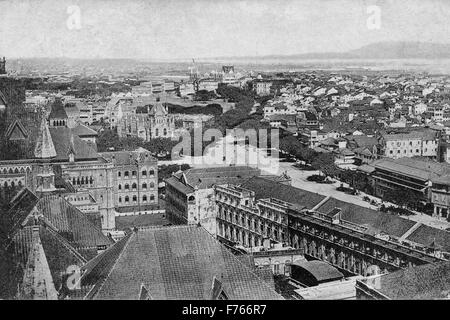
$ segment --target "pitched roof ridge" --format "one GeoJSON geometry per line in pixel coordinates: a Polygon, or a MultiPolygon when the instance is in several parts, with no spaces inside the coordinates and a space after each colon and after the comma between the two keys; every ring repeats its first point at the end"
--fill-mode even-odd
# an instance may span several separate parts
{"type": "Polygon", "coordinates": [[[268,285],[267,282],[258,275],[250,268],[246,265],[233,254],[217,239],[212,236],[204,227],[200,226],[199,227],[195,227],[204,232],[214,240],[219,245],[222,250],[223,248],[226,253],[226,254],[233,258],[231,259],[235,261],[236,261],[245,268],[248,272],[252,274],[263,283],[268,288],[274,293],[278,296],[281,297],[281,295],[276,292],[275,289],[268,285]]]}
{"type": "MultiPolygon", "coordinates": [[[[90,298],[92,299],[93,298],[100,292],[106,281],[109,277],[120,259],[128,246],[130,242],[130,240],[135,233],[131,233],[129,237],[127,239],[121,251],[115,260],[110,269],[108,273],[105,278],[101,280],[100,285],[96,291],[94,292],[90,298]]],[[[95,287],[94,285],[93,287],[86,295],[84,299],[86,299],[88,297],[95,287]]]]}

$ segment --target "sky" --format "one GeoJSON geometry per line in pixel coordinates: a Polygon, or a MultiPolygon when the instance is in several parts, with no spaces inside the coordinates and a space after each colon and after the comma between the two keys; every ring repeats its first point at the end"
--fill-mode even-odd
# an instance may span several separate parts
{"type": "Polygon", "coordinates": [[[315,52],[342,52],[380,41],[418,41],[444,43],[450,41],[450,1],[443,0],[234,0],[34,0],[0,0],[0,55],[12,58],[39,57],[106,58],[168,59],[183,59],[234,56],[257,56],[277,54],[287,55],[315,52]]]}

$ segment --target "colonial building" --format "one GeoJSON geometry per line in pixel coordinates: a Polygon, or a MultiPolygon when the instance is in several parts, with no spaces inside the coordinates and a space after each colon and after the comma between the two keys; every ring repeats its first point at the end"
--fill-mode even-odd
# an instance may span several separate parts
{"type": "Polygon", "coordinates": [[[442,186],[447,184],[444,179],[450,174],[450,165],[446,163],[439,163],[429,160],[409,158],[401,158],[399,159],[383,159],[377,160],[369,164],[361,166],[358,170],[367,174],[371,182],[374,195],[381,198],[389,194],[394,190],[403,190],[408,192],[415,196],[417,200],[429,203],[434,202],[440,209],[447,200],[441,197],[446,194],[438,190],[446,190],[442,186]],[[435,187],[433,181],[437,182],[435,187]],[[433,188],[435,191],[432,197],[433,188]]]}
{"type": "Polygon", "coordinates": [[[75,192],[89,192],[99,207],[102,229],[106,232],[115,228],[115,217],[113,193],[113,164],[100,157],[90,145],[74,134],[72,130],[63,125],[63,118],[59,118],[53,111],[53,124],[50,128],[44,114],[35,114],[31,117],[25,114],[18,119],[6,121],[7,129],[2,139],[11,145],[7,155],[9,160],[0,161],[0,180],[3,188],[28,187],[33,192],[38,192],[56,190],[55,181],[55,176],[73,186],[75,192]]]}
{"type": "Polygon", "coordinates": [[[218,209],[217,222],[217,236],[233,243],[247,247],[255,247],[262,246],[266,238],[281,243],[288,241],[287,232],[287,209],[289,204],[280,200],[269,198],[256,201],[254,192],[246,189],[231,185],[221,185],[215,187],[215,197],[218,209]]]}
{"type": "Polygon", "coordinates": [[[203,226],[212,234],[216,234],[216,215],[217,211],[214,196],[214,185],[230,183],[239,183],[251,177],[260,175],[260,170],[253,168],[242,166],[232,166],[228,167],[220,167],[196,169],[189,169],[186,171],[179,171],[175,173],[169,178],[165,180],[166,186],[166,209],[169,219],[175,223],[182,224],[195,224],[199,223],[203,226]]]}
{"type": "Polygon", "coordinates": [[[141,113],[131,113],[123,116],[120,121],[117,128],[119,137],[132,136],[138,137],[148,141],[155,138],[171,138],[175,137],[175,119],[174,115],[169,114],[167,107],[158,101],[157,104],[151,107],[147,106],[147,112],[141,113]]]}
{"type": "Polygon", "coordinates": [[[131,152],[125,151],[100,153],[100,156],[113,164],[113,171],[112,175],[113,183],[114,205],[118,215],[129,213],[138,214],[150,212],[158,207],[158,177],[157,160],[152,156],[148,150],[142,148],[131,152]]]}
{"type": "Polygon", "coordinates": [[[308,259],[319,259],[327,262],[345,274],[350,275],[354,274],[367,275],[374,272],[387,273],[412,266],[438,262],[450,258],[449,236],[447,231],[435,229],[407,219],[341,201],[258,177],[254,177],[239,186],[216,186],[216,201],[219,208],[218,225],[218,238],[229,245],[239,244],[245,247],[256,246],[265,241],[285,242],[291,247],[302,250],[308,259]]]}
{"type": "Polygon", "coordinates": [[[384,157],[396,159],[404,157],[408,157],[421,156],[436,159],[438,152],[438,144],[439,140],[438,133],[433,130],[422,130],[420,131],[412,131],[408,133],[386,134],[382,135],[380,142],[380,148],[381,156],[384,157]]]}

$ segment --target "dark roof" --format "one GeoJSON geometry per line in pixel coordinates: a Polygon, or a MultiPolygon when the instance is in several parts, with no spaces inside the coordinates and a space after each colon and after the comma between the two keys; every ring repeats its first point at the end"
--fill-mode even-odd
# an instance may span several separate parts
{"type": "Polygon", "coordinates": [[[255,192],[256,199],[275,198],[292,204],[311,209],[321,202],[325,197],[325,196],[297,188],[260,177],[254,177],[242,183],[241,187],[255,192]]]}
{"type": "Polygon", "coordinates": [[[51,111],[49,117],[49,119],[67,119],[68,117],[61,100],[57,98],[51,106],[51,111]]]}
{"type": "Polygon", "coordinates": [[[439,247],[446,252],[450,252],[450,232],[438,229],[425,225],[421,225],[409,235],[406,239],[423,245],[431,248],[433,243],[439,247]]]}
{"type": "Polygon", "coordinates": [[[161,214],[154,213],[150,214],[135,215],[127,216],[116,216],[115,221],[116,229],[121,230],[125,230],[133,227],[154,226],[161,226],[166,225],[170,222],[161,214]]]}
{"type": "Polygon", "coordinates": [[[339,208],[342,210],[341,219],[351,222],[358,225],[370,227],[370,229],[374,229],[393,236],[398,237],[402,236],[407,231],[417,223],[388,213],[385,213],[360,206],[350,203],[341,201],[331,197],[316,210],[325,214],[335,208],[339,208]]]}
{"type": "Polygon", "coordinates": [[[136,165],[136,161],[139,160],[139,162],[157,162],[156,158],[153,157],[149,151],[143,148],[138,149],[133,151],[122,151],[106,152],[100,153],[101,156],[110,161],[112,161],[117,165],[136,165]]]}
{"type": "Polygon", "coordinates": [[[376,289],[390,299],[401,299],[407,300],[416,299],[420,300],[433,299],[448,299],[450,291],[450,261],[434,264],[427,264],[401,270],[384,275],[377,279],[379,287],[376,289]]]}
{"type": "Polygon", "coordinates": [[[92,253],[89,249],[97,249],[97,246],[109,246],[114,242],[102,233],[101,229],[94,225],[92,223],[87,216],[72,205],[62,197],[58,195],[52,195],[41,198],[37,206],[38,210],[42,213],[47,223],[56,231],[63,236],[87,258],[90,258],[92,253]]]}
{"type": "Polygon", "coordinates": [[[98,158],[97,152],[78,136],[72,133],[70,128],[64,127],[53,127],[49,128],[52,139],[57,155],[54,160],[59,160],[68,161],[69,157],[68,155],[71,145],[71,137],[73,134],[73,142],[75,154],[75,160],[86,160],[90,159],[93,160],[98,158]]]}
{"type": "Polygon", "coordinates": [[[326,281],[330,281],[338,279],[341,279],[345,276],[341,272],[330,264],[326,262],[319,260],[314,260],[312,261],[296,261],[291,264],[295,266],[299,267],[305,270],[309,273],[319,282],[326,281]]]}
{"type": "MultiPolygon", "coordinates": [[[[202,227],[192,226],[177,226],[175,227],[151,228],[131,233],[125,244],[120,244],[123,248],[120,253],[116,253],[113,257],[106,257],[108,251],[102,254],[98,259],[106,259],[105,265],[110,266],[110,272],[103,272],[104,277],[98,279],[102,284],[90,298],[97,299],[139,299],[140,287],[144,285],[152,299],[162,299],[167,300],[178,299],[210,299],[214,276],[221,281],[227,296],[231,299],[252,299],[263,300],[281,299],[274,289],[256,275],[253,270],[241,262],[221,244],[217,241],[202,227]]],[[[113,248],[119,245],[118,242],[113,248]]]]}
{"type": "Polygon", "coordinates": [[[87,137],[98,136],[98,135],[97,131],[94,130],[87,126],[83,124],[80,124],[71,130],[76,135],[80,137],[87,137]]]}

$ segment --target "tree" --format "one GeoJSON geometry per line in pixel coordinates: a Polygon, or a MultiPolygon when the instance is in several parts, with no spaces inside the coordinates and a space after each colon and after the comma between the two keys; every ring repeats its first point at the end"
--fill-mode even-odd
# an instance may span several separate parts
{"type": "Polygon", "coordinates": [[[330,153],[320,153],[312,160],[311,164],[314,169],[319,170],[319,172],[322,172],[325,176],[334,175],[336,172],[336,168],[334,162],[334,158],[332,154],[330,153]]]}

